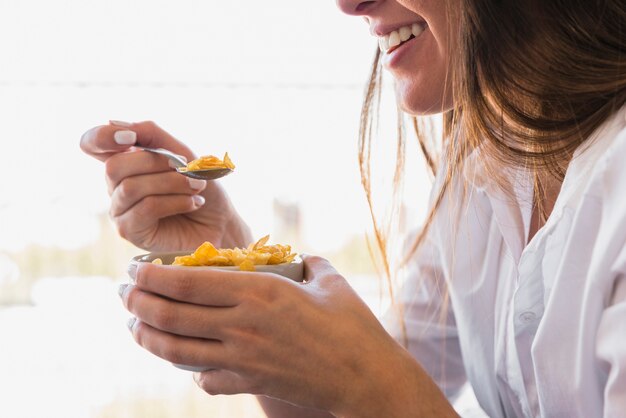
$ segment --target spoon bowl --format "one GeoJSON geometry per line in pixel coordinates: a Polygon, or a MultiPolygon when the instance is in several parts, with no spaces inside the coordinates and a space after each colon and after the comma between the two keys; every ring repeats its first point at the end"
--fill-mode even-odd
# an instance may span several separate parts
{"type": "Polygon", "coordinates": [[[232,173],[234,171],[228,168],[219,168],[196,170],[181,170],[180,168],[176,168],[177,172],[188,177],[197,179],[206,180],[212,180],[220,178],[232,173]]]}
{"type": "Polygon", "coordinates": [[[233,170],[228,168],[218,168],[195,170],[186,170],[187,162],[181,156],[163,148],[152,148],[140,146],[136,147],[140,149],[167,157],[173,164],[177,172],[188,177],[203,180],[214,180],[225,176],[233,172],[233,170]]]}

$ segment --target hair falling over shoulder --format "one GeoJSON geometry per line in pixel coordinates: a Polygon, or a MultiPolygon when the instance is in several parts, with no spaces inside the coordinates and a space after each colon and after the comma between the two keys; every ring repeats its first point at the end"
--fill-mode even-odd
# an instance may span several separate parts
{"type": "MultiPolygon", "coordinates": [[[[452,88],[455,108],[444,115],[443,138],[440,149],[433,149],[422,129],[423,121],[418,116],[410,118],[426,162],[433,173],[443,168],[443,178],[421,230],[407,254],[405,260],[415,252],[423,241],[451,184],[461,180],[464,160],[473,151],[479,150],[481,163],[499,187],[503,167],[521,168],[529,171],[535,179],[535,207],[542,213],[541,191],[545,180],[561,182],[574,152],[605,121],[626,103],[626,2],[622,0],[534,0],[524,1],[502,0],[446,0],[450,32],[456,46],[450,55],[452,69],[447,88],[452,88]]],[[[391,261],[387,250],[389,226],[381,223],[374,210],[370,178],[371,144],[373,140],[380,102],[382,76],[379,53],[377,50],[366,90],[361,117],[359,141],[359,160],[362,182],[370,208],[376,243],[390,292],[393,297],[391,261]]],[[[396,192],[402,182],[405,140],[403,119],[401,115],[398,120],[396,173],[393,181],[396,192]]],[[[401,196],[395,192],[392,212],[396,214],[401,196]]],[[[456,201],[464,196],[447,197],[456,201]]]]}

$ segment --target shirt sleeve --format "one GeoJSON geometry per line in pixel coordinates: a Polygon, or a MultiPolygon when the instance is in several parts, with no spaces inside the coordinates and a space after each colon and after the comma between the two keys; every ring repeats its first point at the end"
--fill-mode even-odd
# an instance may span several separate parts
{"type": "Polygon", "coordinates": [[[606,383],[604,387],[604,418],[622,416],[626,410],[626,247],[617,261],[617,277],[610,295],[609,304],[602,314],[598,329],[596,344],[596,353],[601,365],[606,383]]]}
{"type": "MultiPolygon", "coordinates": [[[[454,399],[466,382],[466,378],[454,315],[444,277],[440,265],[438,250],[428,238],[419,249],[406,267],[407,275],[394,303],[381,321],[389,333],[407,349],[426,371],[450,400],[454,399]]],[[[409,245],[415,237],[415,233],[406,240],[409,245]]]]}
{"type": "Polygon", "coordinates": [[[623,194],[626,187],[626,170],[624,170],[623,156],[626,151],[626,128],[622,128],[619,134],[611,140],[613,145],[606,158],[596,165],[604,165],[603,174],[590,192],[602,205],[602,211],[599,215],[603,222],[597,234],[600,238],[595,243],[601,250],[601,257],[595,264],[606,266],[608,282],[599,281],[595,289],[602,294],[604,307],[598,324],[595,345],[597,365],[600,371],[599,380],[604,383],[603,392],[604,409],[603,414],[604,418],[623,417],[626,410],[626,201],[623,194]]]}

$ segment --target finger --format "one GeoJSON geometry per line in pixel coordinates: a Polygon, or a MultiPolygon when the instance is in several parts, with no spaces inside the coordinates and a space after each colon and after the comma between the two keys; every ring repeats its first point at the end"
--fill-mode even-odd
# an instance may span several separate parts
{"type": "Polygon", "coordinates": [[[140,289],[179,301],[208,306],[236,306],[252,293],[260,296],[272,279],[273,275],[218,269],[207,267],[184,267],[178,266],[156,265],[149,263],[138,263],[135,268],[128,269],[135,278],[135,283],[140,289]]]}
{"type": "Polygon", "coordinates": [[[226,307],[206,307],[169,300],[147,292],[142,291],[131,285],[126,287],[122,294],[122,299],[127,310],[136,316],[142,322],[158,330],[181,336],[220,340],[224,338],[226,330],[236,323],[234,308],[226,307]]]}
{"type": "Polygon", "coordinates": [[[105,162],[105,173],[108,186],[111,192],[124,178],[145,174],[165,172],[170,172],[175,173],[174,169],[169,166],[167,158],[163,156],[136,149],[132,152],[128,152],[112,155],[105,162]]]}
{"type": "Polygon", "coordinates": [[[203,190],[206,186],[207,182],[203,180],[194,179],[183,176],[175,172],[162,173],[132,176],[123,179],[113,191],[111,198],[111,206],[110,213],[112,217],[118,217],[145,198],[149,196],[157,196],[180,195],[192,196],[203,190]]]}
{"type": "Polygon", "coordinates": [[[89,155],[102,161],[104,161],[113,155],[127,150],[135,144],[136,140],[136,135],[133,141],[133,134],[127,129],[122,127],[107,125],[95,127],[89,130],[82,135],[80,141],[80,146],[83,151],[89,155]],[[115,140],[115,132],[122,132],[126,131],[126,133],[118,134],[118,141],[115,140]]]}
{"type": "Polygon", "coordinates": [[[186,365],[196,367],[219,368],[227,368],[229,365],[228,356],[224,347],[220,341],[179,336],[161,331],[137,319],[132,322],[129,327],[135,341],[145,349],[157,356],[174,364],[186,365]]]}
{"type": "Polygon", "coordinates": [[[259,394],[258,390],[250,382],[232,371],[215,369],[202,372],[203,373],[194,373],[194,380],[199,387],[207,393],[211,395],[230,395],[243,393],[254,394],[259,394]]]}
{"type": "Polygon", "coordinates": [[[153,195],[145,197],[129,209],[118,216],[111,216],[123,238],[130,237],[152,231],[155,227],[155,223],[161,219],[180,214],[192,212],[203,206],[205,202],[205,197],[198,195],[190,195],[179,194],[175,195],[153,195]]]}

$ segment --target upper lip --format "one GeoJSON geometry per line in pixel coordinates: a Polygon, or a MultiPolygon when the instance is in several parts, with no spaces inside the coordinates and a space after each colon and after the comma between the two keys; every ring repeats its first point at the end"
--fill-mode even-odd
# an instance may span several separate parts
{"type": "Polygon", "coordinates": [[[370,26],[370,33],[374,36],[381,37],[385,36],[394,31],[404,26],[410,26],[415,23],[422,25],[426,24],[425,20],[418,19],[409,22],[397,24],[374,24],[370,26]]]}

